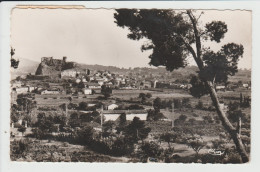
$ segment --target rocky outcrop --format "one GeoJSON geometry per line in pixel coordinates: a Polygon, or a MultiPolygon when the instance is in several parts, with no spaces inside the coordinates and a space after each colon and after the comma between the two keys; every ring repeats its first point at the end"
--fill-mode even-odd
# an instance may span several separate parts
{"type": "Polygon", "coordinates": [[[60,74],[62,70],[71,69],[75,67],[76,65],[76,63],[72,62],[67,62],[66,59],[68,58],[64,57],[63,57],[62,61],[61,59],[53,59],[53,57],[42,57],[41,62],[38,67],[35,73],[35,75],[58,75],[60,74]]]}

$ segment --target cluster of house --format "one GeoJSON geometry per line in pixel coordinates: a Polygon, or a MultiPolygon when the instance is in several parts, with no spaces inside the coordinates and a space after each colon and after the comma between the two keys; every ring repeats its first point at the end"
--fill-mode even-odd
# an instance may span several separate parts
{"type": "Polygon", "coordinates": [[[101,89],[101,85],[106,85],[112,88],[129,89],[141,89],[150,88],[157,82],[150,81],[138,80],[138,78],[132,77],[130,77],[126,75],[110,73],[109,71],[92,71],[88,70],[88,69],[83,72],[76,71],[76,69],[69,69],[61,72],[61,78],[69,78],[74,80],[76,84],[83,83],[84,85],[84,89],[83,87],[82,92],[85,94],[92,94],[93,90],[97,89],[101,89]]]}

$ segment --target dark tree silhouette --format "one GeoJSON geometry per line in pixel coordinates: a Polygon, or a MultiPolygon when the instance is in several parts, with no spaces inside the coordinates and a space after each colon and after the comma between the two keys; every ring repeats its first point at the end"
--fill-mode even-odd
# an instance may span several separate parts
{"type": "Polygon", "coordinates": [[[145,125],[144,121],[141,121],[140,118],[136,117],[134,117],[133,121],[126,127],[125,131],[125,135],[129,137],[134,141],[142,140],[146,138],[151,130],[151,128],[145,127],[145,125]]]}
{"type": "Polygon", "coordinates": [[[158,96],[153,102],[153,106],[156,113],[159,113],[160,111],[161,105],[162,107],[162,102],[160,98],[158,96]]]}
{"type": "Polygon", "coordinates": [[[15,53],[15,48],[14,50],[11,46],[11,53],[10,51],[11,57],[11,67],[14,67],[12,68],[17,69],[19,64],[19,60],[14,59],[13,56],[15,53]]]}
{"type": "Polygon", "coordinates": [[[101,90],[101,94],[103,94],[105,98],[106,99],[110,97],[112,93],[112,88],[110,88],[110,87],[106,85],[102,85],[101,90]]]}
{"type": "Polygon", "coordinates": [[[146,97],[145,93],[141,93],[140,92],[139,97],[141,100],[141,102],[142,104],[146,102],[147,97],[146,97]]]}
{"type": "MultiPolygon", "coordinates": [[[[152,50],[152,54],[149,56],[150,60],[150,65],[157,66],[165,66],[167,70],[171,71],[187,65],[187,57],[191,54],[199,69],[198,78],[205,86],[207,91],[198,95],[201,96],[204,94],[209,93],[221,121],[226,130],[231,136],[241,157],[243,162],[249,162],[249,157],[235,127],[231,124],[224,111],[220,108],[220,104],[215,89],[215,83],[227,81],[229,75],[234,75],[237,71],[237,63],[239,59],[243,54],[243,46],[232,43],[223,46],[218,52],[214,52],[208,48],[202,48],[202,41],[208,40],[219,42],[228,30],[226,23],[219,21],[214,21],[207,23],[205,27],[199,26],[199,19],[201,14],[197,18],[194,11],[190,10],[166,10],[154,9],[150,10],[142,9],[118,9],[114,15],[115,23],[120,27],[127,27],[131,33],[127,34],[129,39],[138,40],[145,38],[151,41],[145,44],[141,47],[141,51],[148,50],[152,50]]],[[[200,91],[199,89],[195,91],[200,91]]]]}

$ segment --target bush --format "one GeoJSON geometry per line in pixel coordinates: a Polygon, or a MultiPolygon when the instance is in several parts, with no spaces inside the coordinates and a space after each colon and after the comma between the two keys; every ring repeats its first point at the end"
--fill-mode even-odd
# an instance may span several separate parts
{"type": "Polygon", "coordinates": [[[192,107],[190,103],[190,98],[183,98],[182,101],[182,106],[187,108],[191,108],[192,107]]]}
{"type": "Polygon", "coordinates": [[[29,139],[22,139],[18,141],[15,141],[17,140],[12,141],[10,146],[11,152],[10,151],[11,157],[12,160],[17,159],[23,156],[23,154],[29,150],[30,143],[29,139]]]}
{"type": "Polygon", "coordinates": [[[161,148],[160,147],[157,143],[153,142],[145,142],[145,143],[141,145],[139,149],[140,149],[140,150],[139,154],[140,152],[141,160],[142,162],[146,162],[148,157],[157,158],[159,158],[163,152],[163,149],[161,148]]]}
{"type": "Polygon", "coordinates": [[[179,99],[175,99],[173,100],[174,104],[174,108],[178,108],[176,109],[181,108],[182,104],[181,106],[181,101],[179,99]]]}
{"type": "Polygon", "coordinates": [[[187,116],[182,114],[182,115],[179,116],[179,120],[183,122],[187,119],[187,116]]]}
{"type": "Polygon", "coordinates": [[[195,107],[198,109],[203,109],[204,107],[203,103],[200,99],[198,103],[195,107]]]}

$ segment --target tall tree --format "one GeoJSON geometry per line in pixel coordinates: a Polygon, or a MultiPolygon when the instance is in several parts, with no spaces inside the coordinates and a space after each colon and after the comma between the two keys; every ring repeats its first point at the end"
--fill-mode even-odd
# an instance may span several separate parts
{"type": "Polygon", "coordinates": [[[160,98],[158,96],[155,100],[154,98],[153,105],[154,109],[156,113],[159,113],[160,111],[161,105],[162,107],[162,102],[160,98]]]}
{"type": "Polygon", "coordinates": [[[103,94],[105,99],[109,98],[111,96],[112,92],[112,88],[110,88],[110,87],[106,85],[102,85],[101,88],[101,94],[103,94]]]}
{"type": "Polygon", "coordinates": [[[133,121],[126,127],[125,131],[125,135],[127,135],[130,139],[131,137],[132,141],[144,140],[148,135],[151,130],[151,128],[147,127],[145,127],[145,125],[144,121],[141,121],[140,118],[136,117],[134,117],[133,121]]]}
{"type": "Polygon", "coordinates": [[[142,9],[118,9],[114,15],[115,23],[120,27],[127,27],[131,33],[127,34],[129,39],[138,40],[145,38],[149,40],[149,42],[144,44],[141,48],[142,51],[147,50],[152,50],[152,54],[149,56],[150,60],[150,65],[157,66],[165,66],[167,70],[171,71],[187,65],[187,57],[192,56],[196,63],[199,69],[199,72],[196,81],[194,78],[195,86],[193,86],[206,88],[207,92],[197,93],[203,89],[197,89],[194,96],[201,96],[205,94],[210,94],[211,98],[221,121],[226,130],[231,136],[241,157],[243,162],[248,162],[249,158],[238,132],[228,119],[225,113],[220,107],[220,105],[215,88],[215,83],[227,82],[229,76],[234,75],[237,71],[237,63],[243,54],[243,46],[233,43],[229,43],[223,46],[219,51],[215,52],[208,47],[203,46],[202,43],[207,40],[214,41],[218,43],[223,39],[226,32],[228,31],[227,26],[223,21],[213,21],[208,23],[203,27],[200,23],[200,17],[203,12],[195,16],[198,12],[190,10],[166,10],[154,9],[150,10],[142,9]]]}

